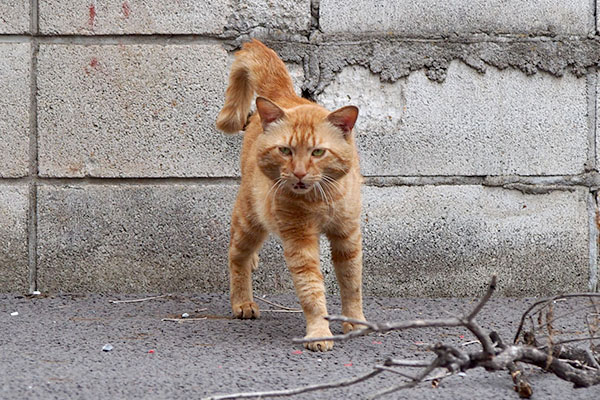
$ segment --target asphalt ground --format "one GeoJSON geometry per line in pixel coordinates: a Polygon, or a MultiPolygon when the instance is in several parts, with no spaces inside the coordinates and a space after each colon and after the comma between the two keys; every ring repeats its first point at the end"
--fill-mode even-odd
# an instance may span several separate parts
{"type": "MultiPolygon", "coordinates": [[[[332,352],[313,353],[292,342],[292,338],[302,336],[305,330],[302,313],[266,312],[277,307],[261,302],[262,316],[257,320],[231,320],[228,297],[222,294],[176,295],[135,303],[112,303],[111,300],[140,299],[149,295],[85,295],[65,294],[33,297],[11,294],[0,294],[0,399],[199,399],[218,394],[285,389],[348,379],[365,374],[389,357],[408,359],[430,359],[429,345],[439,342],[468,347],[473,338],[465,329],[422,329],[371,335],[336,344],[332,352]],[[163,319],[179,319],[184,312],[190,316],[182,322],[163,319]],[[106,344],[112,345],[112,351],[102,351],[106,344]]],[[[388,395],[383,399],[517,399],[509,373],[476,369],[446,378],[436,387],[429,382],[388,395]]],[[[371,321],[392,321],[422,318],[442,318],[468,311],[477,299],[452,299],[366,298],[365,315],[371,321]]],[[[521,314],[534,299],[492,298],[476,320],[487,330],[496,330],[507,343],[511,341],[521,314]]],[[[534,389],[533,399],[600,399],[600,386],[580,389],[536,368],[525,368],[526,373],[534,389]]],[[[301,394],[290,399],[362,399],[382,389],[406,381],[400,375],[385,373],[353,386],[301,394]]],[[[276,295],[266,299],[294,308],[299,306],[294,295],[276,295]]],[[[328,296],[329,314],[339,313],[340,305],[336,296],[328,296]]],[[[563,326],[577,325],[576,313],[561,317],[563,326]]],[[[341,333],[341,325],[332,324],[333,333],[341,333]]]]}

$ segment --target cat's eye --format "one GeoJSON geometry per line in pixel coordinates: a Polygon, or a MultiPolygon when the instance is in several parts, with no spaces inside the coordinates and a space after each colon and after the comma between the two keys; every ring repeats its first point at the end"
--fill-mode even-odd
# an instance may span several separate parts
{"type": "Polygon", "coordinates": [[[323,149],[314,149],[312,152],[312,156],[317,157],[318,157],[322,156],[325,152],[325,150],[323,149]]]}
{"type": "Polygon", "coordinates": [[[284,155],[287,156],[291,155],[291,149],[287,147],[279,147],[279,151],[284,155]]]}

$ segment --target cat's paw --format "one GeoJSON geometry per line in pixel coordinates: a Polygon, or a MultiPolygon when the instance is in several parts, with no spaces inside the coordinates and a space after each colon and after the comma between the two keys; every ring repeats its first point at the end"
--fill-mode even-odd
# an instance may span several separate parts
{"type": "Polygon", "coordinates": [[[232,308],[233,314],[235,318],[246,319],[255,319],[260,317],[260,313],[258,305],[254,302],[250,301],[251,302],[245,302],[233,305],[232,308]]]}
{"type": "MultiPolygon", "coordinates": [[[[318,341],[314,342],[305,342],[304,347],[312,351],[319,351],[323,352],[331,350],[333,348],[334,342],[332,341],[318,341]]],[[[316,331],[310,332],[312,333],[306,335],[305,339],[315,338],[322,337],[327,337],[332,336],[332,332],[327,328],[316,331]]]]}
{"type": "Polygon", "coordinates": [[[345,334],[351,331],[355,330],[359,330],[365,328],[365,325],[360,324],[356,323],[344,322],[342,323],[343,333],[345,334]]]}

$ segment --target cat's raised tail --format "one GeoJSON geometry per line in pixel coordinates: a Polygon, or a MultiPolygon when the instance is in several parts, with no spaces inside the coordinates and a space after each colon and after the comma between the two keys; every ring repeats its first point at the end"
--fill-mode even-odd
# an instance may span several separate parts
{"type": "Polygon", "coordinates": [[[216,128],[226,133],[236,133],[243,129],[249,113],[252,100],[255,94],[269,99],[275,102],[283,98],[297,97],[294,91],[292,80],[285,65],[275,52],[259,41],[255,39],[250,42],[244,44],[241,50],[235,54],[235,60],[231,68],[228,87],[225,96],[225,103],[217,118],[216,128]]]}

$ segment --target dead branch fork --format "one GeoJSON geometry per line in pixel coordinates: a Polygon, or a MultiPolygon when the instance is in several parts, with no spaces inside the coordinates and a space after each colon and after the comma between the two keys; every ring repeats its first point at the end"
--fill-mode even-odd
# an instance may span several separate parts
{"type": "Polygon", "coordinates": [[[442,319],[425,319],[379,323],[356,320],[342,316],[330,316],[325,318],[331,321],[348,322],[365,326],[364,328],[331,337],[303,338],[294,339],[294,343],[302,343],[327,340],[343,341],[376,332],[381,333],[411,329],[430,328],[464,327],[474,335],[481,345],[481,350],[469,353],[458,347],[446,344],[436,344],[430,350],[437,356],[432,360],[405,360],[387,359],[383,365],[375,366],[374,370],[365,375],[353,379],[293,389],[259,392],[239,393],[222,396],[213,396],[206,399],[218,400],[236,398],[291,396],[296,394],[351,385],[371,378],[383,372],[393,372],[407,379],[403,384],[390,387],[374,394],[371,398],[376,398],[406,388],[413,387],[428,379],[439,380],[456,373],[479,367],[492,371],[503,370],[509,371],[515,385],[515,389],[521,398],[529,398],[534,392],[517,363],[523,363],[538,367],[574,384],[574,387],[588,387],[600,383],[600,375],[599,360],[600,346],[594,347],[594,340],[598,339],[599,323],[598,305],[592,300],[600,294],[585,293],[564,295],[542,300],[533,304],[523,315],[513,344],[509,345],[504,344],[496,332],[487,333],[476,321],[476,317],[489,300],[496,289],[497,278],[493,276],[485,294],[478,302],[469,314],[442,319]],[[588,333],[585,338],[559,341],[555,341],[555,330],[552,324],[561,317],[556,317],[552,306],[556,301],[570,298],[589,298],[593,312],[586,314],[588,333]],[[566,343],[589,341],[591,350],[566,346],[566,343]],[[538,343],[534,332],[538,332],[543,328],[548,332],[544,343],[538,343]],[[423,368],[418,374],[414,375],[398,370],[398,368],[423,368]],[[435,369],[445,369],[448,373],[430,378],[435,369]],[[530,331],[524,332],[525,323],[529,318],[534,326],[530,331]],[[519,344],[522,332],[524,337],[523,343],[519,344]],[[534,322],[538,315],[538,324],[534,322]],[[545,323],[541,315],[546,317],[545,323]]]}

